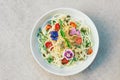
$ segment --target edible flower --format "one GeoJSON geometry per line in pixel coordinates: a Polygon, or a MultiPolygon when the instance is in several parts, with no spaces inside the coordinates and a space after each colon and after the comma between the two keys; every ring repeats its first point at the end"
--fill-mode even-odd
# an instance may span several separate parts
{"type": "Polygon", "coordinates": [[[74,56],[74,52],[73,54],[72,50],[68,49],[66,50],[65,50],[64,54],[63,52],[64,57],[68,60],[72,59],[74,56]]]}
{"type": "Polygon", "coordinates": [[[76,35],[80,36],[80,31],[75,29],[76,28],[73,28],[71,29],[69,34],[72,36],[72,35],[76,35]]]}
{"type": "Polygon", "coordinates": [[[80,31],[78,30],[76,30],[76,35],[80,36],[80,31]]]}
{"type": "Polygon", "coordinates": [[[51,39],[56,41],[58,38],[58,32],[56,31],[52,31],[50,32],[51,36],[50,35],[51,39]]]}
{"type": "Polygon", "coordinates": [[[49,48],[53,45],[51,41],[49,41],[45,43],[46,48],[49,48]]]}

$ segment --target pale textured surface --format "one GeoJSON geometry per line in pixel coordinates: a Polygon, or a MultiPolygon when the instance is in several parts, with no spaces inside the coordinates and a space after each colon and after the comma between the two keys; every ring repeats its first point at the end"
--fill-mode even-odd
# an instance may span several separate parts
{"type": "Polygon", "coordinates": [[[120,0],[58,0],[60,1],[54,0],[0,0],[0,80],[120,80],[120,34],[119,36],[120,28],[120,0]],[[79,74],[67,77],[62,77],[51,74],[43,70],[35,61],[32,56],[29,45],[29,40],[31,31],[37,19],[47,11],[59,7],[70,7],[78,9],[82,11],[88,15],[95,23],[97,27],[99,33],[100,39],[100,46],[98,54],[95,60],[90,67],[89,66],[86,70],[79,74]]]}

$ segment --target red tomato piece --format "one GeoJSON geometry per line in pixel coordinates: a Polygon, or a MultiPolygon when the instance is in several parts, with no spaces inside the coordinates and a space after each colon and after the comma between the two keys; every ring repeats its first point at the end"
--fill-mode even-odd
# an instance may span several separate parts
{"type": "Polygon", "coordinates": [[[53,27],[49,24],[47,26],[46,24],[46,29],[47,31],[51,28],[53,27]]]}
{"type": "Polygon", "coordinates": [[[93,50],[92,48],[89,48],[87,52],[88,55],[92,54],[93,50]]]}
{"type": "Polygon", "coordinates": [[[76,38],[75,42],[78,44],[81,44],[82,43],[82,39],[83,38],[80,37],[76,38]]]}
{"type": "Polygon", "coordinates": [[[49,41],[45,43],[46,48],[50,48],[52,46],[52,42],[49,41]]]}
{"type": "Polygon", "coordinates": [[[75,28],[77,27],[76,23],[74,22],[70,22],[70,25],[75,28]]]}
{"type": "Polygon", "coordinates": [[[59,31],[60,27],[59,23],[56,23],[55,26],[55,30],[58,31],[59,31]]]}
{"type": "Polygon", "coordinates": [[[62,64],[66,64],[70,61],[65,58],[64,58],[61,60],[62,64]]]}

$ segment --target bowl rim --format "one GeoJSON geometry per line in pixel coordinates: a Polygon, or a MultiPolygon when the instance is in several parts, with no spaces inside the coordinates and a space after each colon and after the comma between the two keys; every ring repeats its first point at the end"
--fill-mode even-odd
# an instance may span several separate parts
{"type": "Polygon", "coordinates": [[[95,59],[98,52],[99,46],[99,36],[98,31],[93,21],[84,13],[81,11],[77,9],[71,8],[57,8],[50,10],[45,13],[40,17],[38,19],[35,23],[33,28],[32,29],[30,36],[30,47],[33,57],[38,64],[46,71],[53,74],[61,76],[68,76],[77,74],[83,71],[89,67],[93,62],[95,59]],[[50,13],[54,11],[56,11],[57,10],[69,10],[73,11],[71,10],[76,11],[81,13],[89,19],[91,20],[91,22],[95,27],[94,27],[96,30],[98,38],[98,44],[95,55],[93,58],[93,59],[90,63],[90,64],[83,68],[83,69],[78,71],[71,74],[72,73],[67,73],[66,75],[61,73],[57,73],[53,72],[46,68],[40,63],[39,62],[36,57],[35,58],[34,52],[32,48],[32,39],[33,33],[39,21],[45,16],[50,13]]]}

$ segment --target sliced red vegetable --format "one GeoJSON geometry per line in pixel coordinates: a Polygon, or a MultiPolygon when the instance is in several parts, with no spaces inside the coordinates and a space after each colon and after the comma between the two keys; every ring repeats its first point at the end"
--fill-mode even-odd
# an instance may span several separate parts
{"type": "Polygon", "coordinates": [[[52,42],[49,41],[45,43],[46,48],[50,48],[52,46],[52,42]]]}
{"type": "Polygon", "coordinates": [[[47,26],[46,24],[46,29],[47,31],[51,28],[53,27],[49,24],[47,26]]]}
{"type": "Polygon", "coordinates": [[[88,55],[92,54],[93,50],[92,48],[89,48],[87,52],[88,55]]]}
{"type": "Polygon", "coordinates": [[[66,64],[70,61],[68,60],[65,58],[64,57],[61,61],[62,64],[66,64]]]}
{"type": "Polygon", "coordinates": [[[75,26],[77,26],[75,22],[70,22],[70,25],[75,28],[77,27],[75,26]]]}
{"type": "Polygon", "coordinates": [[[52,47],[51,46],[50,51],[52,51],[54,47],[52,47]]]}
{"type": "Polygon", "coordinates": [[[55,26],[55,30],[58,31],[59,31],[60,27],[59,23],[56,23],[55,26]]]}
{"type": "Polygon", "coordinates": [[[76,38],[75,42],[78,44],[81,44],[82,43],[82,39],[83,38],[80,37],[76,38]]]}

